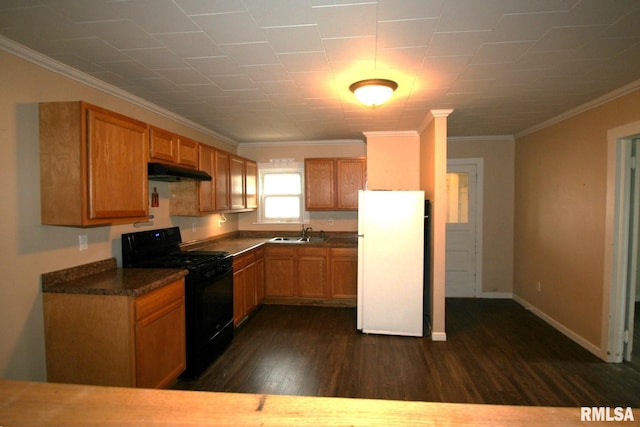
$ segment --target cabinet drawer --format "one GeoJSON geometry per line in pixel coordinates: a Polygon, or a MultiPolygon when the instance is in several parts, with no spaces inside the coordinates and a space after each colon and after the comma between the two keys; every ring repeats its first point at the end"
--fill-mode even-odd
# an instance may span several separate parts
{"type": "Polygon", "coordinates": [[[266,248],[266,253],[264,254],[268,257],[282,257],[280,256],[289,257],[293,257],[294,253],[294,248],[292,247],[276,246],[270,246],[266,248]]]}
{"type": "Polygon", "coordinates": [[[250,251],[238,256],[234,256],[233,261],[233,269],[236,271],[240,269],[244,268],[251,264],[255,262],[256,255],[255,251],[250,251]]]}
{"type": "Polygon", "coordinates": [[[184,298],[184,289],[183,280],[179,280],[168,285],[162,287],[135,299],[135,315],[136,321],[138,321],[164,308],[176,300],[184,298]]]}
{"type": "Polygon", "coordinates": [[[311,247],[299,247],[298,250],[298,256],[301,257],[326,257],[327,253],[325,248],[311,247]]]}
{"type": "Polygon", "coordinates": [[[254,262],[255,262],[256,254],[255,250],[249,252],[244,254],[244,255],[246,261],[247,266],[248,265],[254,262]]]}
{"type": "Polygon", "coordinates": [[[332,257],[357,257],[357,248],[331,248],[330,251],[332,257]]]}
{"type": "Polygon", "coordinates": [[[246,265],[246,260],[245,256],[241,255],[239,256],[234,256],[233,259],[233,271],[237,271],[245,267],[246,265]]]}

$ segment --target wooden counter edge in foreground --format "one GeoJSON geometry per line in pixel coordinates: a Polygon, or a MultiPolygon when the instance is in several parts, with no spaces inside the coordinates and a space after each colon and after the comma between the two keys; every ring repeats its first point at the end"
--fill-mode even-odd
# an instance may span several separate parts
{"type": "MultiPolygon", "coordinates": [[[[0,425],[4,427],[21,426],[84,425],[153,426],[157,425],[186,426],[317,426],[321,425],[376,426],[518,426],[585,425],[580,419],[580,408],[565,408],[412,402],[346,398],[311,397],[141,389],[0,380],[0,425]]],[[[605,424],[591,421],[590,425],[605,424]]],[[[640,416],[635,409],[633,415],[640,416]]]]}

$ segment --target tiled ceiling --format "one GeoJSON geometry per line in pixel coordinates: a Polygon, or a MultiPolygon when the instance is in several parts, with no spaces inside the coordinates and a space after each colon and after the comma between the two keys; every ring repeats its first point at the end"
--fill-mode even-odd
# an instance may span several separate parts
{"type": "Polygon", "coordinates": [[[449,136],[513,135],[640,79],[640,0],[173,0],[1,0],[0,5],[0,35],[126,91],[237,142],[304,141],[363,138],[362,131],[417,130],[431,109],[455,109],[449,120],[449,136]],[[372,110],[358,104],[347,87],[362,78],[390,78],[400,85],[389,104],[372,110]]]}

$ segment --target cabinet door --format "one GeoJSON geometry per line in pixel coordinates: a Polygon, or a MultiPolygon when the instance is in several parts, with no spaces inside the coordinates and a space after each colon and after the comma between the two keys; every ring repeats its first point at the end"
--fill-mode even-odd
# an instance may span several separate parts
{"type": "Polygon", "coordinates": [[[298,277],[298,296],[302,298],[326,298],[327,270],[327,251],[323,248],[298,248],[297,252],[298,270],[297,279],[298,277]]]}
{"type": "Polygon", "coordinates": [[[307,210],[324,210],[335,209],[335,201],[334,182],[335,178],[334,163],[333,159],[305,159],[305,205],[307,210]]]}
{"type": "Polygon", "coordinates": [[[237,326],[244,318],[246,314],[244,308],[245,269],[241,266],[236,267],[236,263],[234,260],[233,288],[233,310],[234,326],[237,326]]]}
{"type": "MultiPolygon", "coordinates": [[[[215,209],[215,202],[214,181],[200,181],[198,184],[199,212],[213,212],[215,209]]],[[[213,147],[203,144],[199,144],[199,156],[198,169],[205,172],[214,177],[215,163],[215,150],[213,147]]]]}
{"type": "Polygon", "coordinates": [[[337,177],[337,209],[352,210],[357,210],[358,206],[358,190],[365,190],[366,178],[366,163],[365,159],[336,159],[337,177]]]}
{"type": "Polygon", "coordinates": [[[357,248],[330,248],[330,285],[331,293],[330,298],[339,299],[353,299],[357,297],[357,248]]]}
{"type": "Polygon", "coordinates": [[[196,168],[198,165],[198,144],[196,141],[182,137],[178,137],[177,144],[177,162],[179,165],[191,168],[196,168]]]}
{"type": "Polygon", "coordinates": [[[267,247],[265,251],[265,297],[290,297],[294,296],[294,255],[293,248],[289,247],[267,247]]]}
{"type": "Polygon", "coordinates": [[[256,252],[255,264],[256,272],[256,305],[259,305],[263,302],[265,294],[265,271],[264,250],[259,248],[256,252]]]}
{"type": "Polygon", "coordinates": [[[136,312],[135,337],[136,361],[136,386],[146,388],[160,388],[168,386],[185,370],[186,364],[184,282],[181,280],[151,292],[135,300],[136,312]]]}
{"type": "Polygon", "coordinates": [[[164,130],[154,127],[150,127],[150,156],[151,160],[156,160],[175,163],[177,157],[176,144],[177,142],[174,134],[164,130]]]}
{"type": "Polygon", "coordinates": [[[230,208],[229,193],[229,154],[220,150],[216,150],[215,155],[215,207],[216,211],[228,210],[230,208]]]}
{"type": "Polygon", "coordinates": [[[247,209],[256,209],[258,206],[257,185],[258,179],[257,170],[257,166],[256,162],[245,160],[245,200],[247,209]]]}
{"type": "Polygon", "coordinates": [[[230,156],[229,166],[230,174],[230,199],[231,209],[245,209],[244,188],[244,159],[234,156],[230,156]]]}
{"type": "Polygon", "coordinates": [[[256,266],[255,261],[251,260],[245,269],[244,297],[244,310],[247,315],[251,314],[256,307],[257,304],[256,299],[256,266]]]}
{"type": "Polygon", "coordinates": [[[148,215],[148,186],[147,182],[148,134],[147,125],[129,118],[104,111],[88,109],[88,127],[89,191],[89,219],[140,217],[148,215]]]}

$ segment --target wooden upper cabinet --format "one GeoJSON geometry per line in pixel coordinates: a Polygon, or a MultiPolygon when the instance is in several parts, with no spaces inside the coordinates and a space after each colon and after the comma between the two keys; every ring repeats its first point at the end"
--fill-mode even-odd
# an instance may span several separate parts
{"type": "Polygon", "coordinates": [[[358,210],[358,191],[366,188],[366,158],[311,158],[305,160],[305,206],[307,210],[358,210]]]}
{"type": "Polygon", "coordinates": [[[164,130],[151,126],[150,129],[150,143],[149,147],[150,151],[150,161],[161,161],[173,163],[177,157],[177,142],[174,134],[164,130]]]}
{"type": "Polygon", "coordinates": [[[89,184],[89,219],[97,219],[146,216],[148,212],[147,187],[147,175],[143,170],[146,163],[146,146],[147,128],[144,124],[110,112],[88,108],[87,112],[88,118],[88,151],[90,179],[89,184]]]}
{"type": "Polygon", "coordinates": [[[149,148],[151,161],[156,161],[165,163],[169,163],[190,168],[198,168],[198,144],[196,141],[180,136],[168,131],[152,126],[150,128],[150,143],[149,148]]]}
{"type": "Polygon", "coordinates": [[[90,226],[117,223],[129,223],[146,220],[148,213],[148,202],[147,165],[149,148],[149,137],[147,125],[134,119],[81,102],[55,102],[39,104],[40,159],[41,179],[41,220],[42,224],[76,226],[90,226]]]}
{"type": "Polygon", "coordinates": [[[231,209],[245,209],[244,191],[245,177],[244,159],[231,154],[229,163],[230,177],[230,199],[231,209]]]}
{"type": "Polygon", "coordinates": [[[177,163],[181,166],[196,168],[198,167],[198,142],[187,138],[182,137],[178,137],[178,154],[177,163]]]}
{"type": "Polygon", "coordinates": [[[330,210],[335,209],[336,204],[335,191],[335,161],[332,159],[305,159],[305,205],[307,210],[330,210]]]}
{"type": "Polygon", "coordinates": [[[358,206],[358,190],[365,190],[366,178],[366,163],[364,159],[352,159],[347,158],[336,160],[337,178],[336,182],[337,192],[337,209],[353,210],[357,210],[358,206]]]}
{"type": "Polygon", "coordinates": [[[215,208],[218,212],[230,209],[229,184],[229,153],[217,149],[215,152],[215,208]]]}
{"type": "MultiPolygon", "coordinates": [[[[199,211],[203,213],[215,211],[215,182],[213,181],[200,181],[198,184],[198,189],[199,211]]],[[[216,151],[213,147],[203,144],[199,144],[199,158],[198,169],[207,173],[214,178],[215,175],[215,155],[216,151]]]]}
{"type": "Polygon", "coordinates": [[[212,181],[200,181],[184,180],[180,182],[171,182],[169,186],[171,194],[170,201],[170,214],[182,216],[199,216],[219,212],[244,211],[257,208],[257,163],[204,144],[198,143],[198,170],[203,171],[212,176],[212,181]]]}
{"type": "Polygon", "coordinates": [[[256,209],[258,206],[258,197],[257,188],[258,176],[257,163],[253,161],[245,160],[245,207],[248,209],[256,209]]]}

